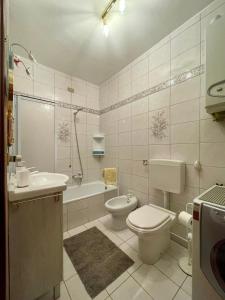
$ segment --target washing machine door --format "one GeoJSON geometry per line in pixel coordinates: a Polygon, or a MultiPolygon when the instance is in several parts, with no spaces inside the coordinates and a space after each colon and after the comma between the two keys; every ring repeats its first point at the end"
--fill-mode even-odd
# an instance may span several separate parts
{"type": "Polygon", "coordinates": [[[207,204],[203,204],[201,209],[200,232],[200,266],[204,274],[217,293],[225,300],[225,208],[223,209],[213,206],[207,204]]]}

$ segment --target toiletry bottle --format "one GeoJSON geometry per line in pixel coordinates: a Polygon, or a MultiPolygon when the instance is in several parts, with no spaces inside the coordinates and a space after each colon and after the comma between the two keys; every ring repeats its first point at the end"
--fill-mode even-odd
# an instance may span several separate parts
{"type": "Polygon", "coordinates": [[[17,187],[19,187],[20,188],[29,186],[30,173],[28,169],[25,166],[25,162],[23,161],[17,163],[16,171],[16,175],[17,187]]]}

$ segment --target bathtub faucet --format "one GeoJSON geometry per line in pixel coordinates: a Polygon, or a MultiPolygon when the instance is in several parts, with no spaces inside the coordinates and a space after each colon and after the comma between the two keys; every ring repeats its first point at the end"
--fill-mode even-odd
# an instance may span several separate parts
{"type": "Polygon", "coordinates": [[[83,179],[83,176],[80,172],[74,175],[72,175],[72,177],[77,183],[78,181],[79,186],[81,184],[83,179]]]}

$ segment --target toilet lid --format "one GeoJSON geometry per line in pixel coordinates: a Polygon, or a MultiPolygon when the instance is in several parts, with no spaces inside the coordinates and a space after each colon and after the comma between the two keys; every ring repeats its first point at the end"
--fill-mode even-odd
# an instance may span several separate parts
{"type": "Polygon", "coordinates": [[[155,208],[151,206],[145,205],[140,208],[130,213],[128,217],[129,221],[133,226],[144,229],[151,229],[155,228],[159,226],[171,217],[168,213],[156,208],[155,208]]]}

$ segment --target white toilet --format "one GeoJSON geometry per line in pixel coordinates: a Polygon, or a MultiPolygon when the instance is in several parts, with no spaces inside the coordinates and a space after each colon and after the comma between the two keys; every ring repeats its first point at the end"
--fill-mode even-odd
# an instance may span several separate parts
{"type": "Polygon", "coordinates": [[[137,207],[138,202],[136,197],[130,194],[126,195],[120,196],[107,200],[105,204],[105,207],[110,214],[111,212],[112,218],[112,227],[117,230],[120,230],[126,228],[126,219],[129,213],[137,207]]]}
{"type": "Polygon", "coordinates": [[[168,248],[170,241],[170,229],[177,215],[169,210],[169,192],[176,193],[180,193],[184,190],[185,176],[185,163],[181,161],[167,160],[161,160],[155,159],[150,161],[150,182],[152,187],[162,190],[164,194],[164,208],[154,205],[145,205],[129,214],[126,221],[129,228],[133,232],[139,237],[139,255],[143,262],[147,264],[154,264],[160,257],[163,252],[168,248]]]}

